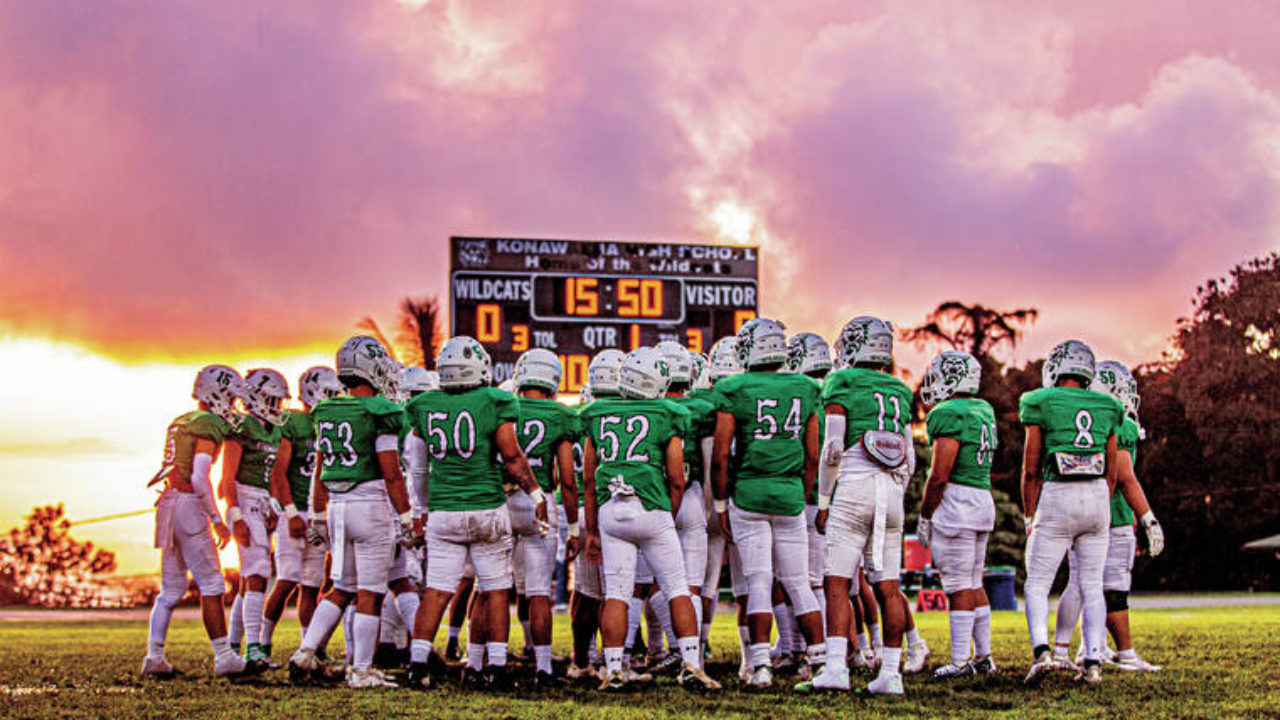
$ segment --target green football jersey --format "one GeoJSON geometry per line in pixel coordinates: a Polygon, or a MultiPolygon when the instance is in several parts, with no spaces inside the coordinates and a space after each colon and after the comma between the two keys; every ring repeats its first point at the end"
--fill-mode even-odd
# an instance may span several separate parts
{"type": "Polygon", "coordinates": [[[991,465],[997,445],[997,428],[993,409],[986,401],[976,398],[952,398],[937,405],[927,414],[926,423],[930,438],[933,442],[942,437],[951,438],[960,444],[948,482],[989,490],[991,486],[991,465]]]}
{"type": "Polygon", "coordinates": [[[315,438],[315,429],[311,417],[304,411],[293,410],[288,412],[286,421],[282,427],[283,438],[290,440],[291,448],[287,473],[293,502],[297,509],[306,511],[309,507],[310,488],[316,461],[315,438]]]}
{"type": "Polygon", "coordinates": [[[162,467],[153,478],[149,485],[168,480],[184,485],[190,485],[196,441],[200,439],[207,439],[215,443],[214,458],[222,442],[231,431],[231,427],[217,415],[204,410],[194,410],[178,417],[167,427],[164,459],[162,467]]]}
{"type": "Polygon", "coordinates": [[[689,414],[684,409],[663,399],[641,400],[611,397],[597,399],[582,413],[583,431],[595,447],[597,459],[595,482],[597,503],[602,506],[616,494],[635,494],[646,510],[662,509],[668,511],[672,509],[666,481],[665,466],[666,448],[672,437],[688,435],[689,414]]]}
{"type": "Polygon", "coordinates": [[[489,510],[507,502],[504,488],[505,470],[498,458],[494,435],[502,424],[519,421],[519,404],[515,396],[496,388],[480,387],[460,392],[429,391],[412,399],[406,407],[413,429],[426,441],[430,462],[428,479],[429,511],[489,510]]]}
{"type": "Polygon", "coordinates": [[[1106,462],[1094,456],[1105,453],[1108,439],[1117,432],[1124,418],[1124,411],[1119,401],[1112,396],[1077,387],[1052,387],[1034,390],[1023,394],[1020,400],[1020,419],[1024,425],[1035,425],[1041,428],[1043,439],[1042,469],[1046,481],[1064,481],[1061,467],[1079,468],[1070,474],[1070,479],[1087,479],[1104,476],[1106,462]]]}
{"type": "Polygon", "coordinates": [[[377,457],[376,440],[380,435],[398,436],[403,423],[403,413],[399,406],[382,396],[369,397],[339,396],[320,401],[312,410],[311,417],[316,433],[315,445],[318,459],[321,464],[321,481],[330,492],[339,493],[348,492],[361,483],[382,479],[383,473],[377,457]]]}
{"type": "Polygon", "coordinates": [[[237,484],[268,490],[271,475],[282,434],[281,427],[260,420],[250,415],[246,415],[228,438],[237,442],[243,447],[236,479],[237,484]]]}
{"type": "Polygon", "coordinates": [[[666,398],[689,412],[689,434],[683,438],[684,463],[687,483],[702,482],[705,470],[701,448],[702,439],[714,436],[716,421],[715,407],[707,401],[686,396],[666,398]]]}
{"type": "Polygon", "coordinates": [[[689,392],[688,397],[697,400],[703,401],[714,406],[714,388],[710,387],[705,388],[692,388],[689,392]]]}
{"type": "Polygon", "coordinates": [[[735,451],[731,460],[730,475],[733,483],[732,496],[735,506],[745,511],[782,515],[796,515],[803,512],[805,503],[803,483],[805,458],[804,435],[807,423],[814,415],[819,402],[819,388],[811,379],[799,374],[771,372],[746,372],[720,380],[715,387],[716,411],[731,414],[735,419],[735,451]]]}
{"type": "MultiPolygon", "coordinates": [[[[1133,420],[1126,417],[1117,433],[1118,450],[1128,451],[1135,469],[1137,464],[1137,447],[1140,435],[1139,427],[1133,420]]],[[[1111,497],[1111,527],[1118,527],[1133,526],[1135,518],[1134,512],[1117,486],[1111,497]]]]}
{"type": "Polygon", "coordinates": [[[849,448],[859,443],[864,433],[873,430],[889,431],[902,434],[909,434],[912,408],[912,392],[905,383],[890,374],[865,368],[845,368],[828,375],[823,385],[822,402],[824,407],[832,405],[843,407],[846,415],[846,428],[845,447],[849,448]]]}
{"type": "Polygon", "coordinates": [[[528,397],[518,397],[519,421],[516,426],[519,443],[543,492],[558,492],[558,482],[554,472],[558,449],[563,442],[573,442],[578,436],[578,417],[574,411],[554,400],[528,397]]]}

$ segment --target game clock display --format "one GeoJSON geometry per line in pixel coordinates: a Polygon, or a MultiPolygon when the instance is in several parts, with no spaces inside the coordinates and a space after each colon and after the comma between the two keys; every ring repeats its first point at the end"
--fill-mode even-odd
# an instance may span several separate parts
{"type": "Polygon", "coordinates": [[[732,334],[758,311],[758,249],[752,246],[457,237],[451,238],[451,334],[469,335],[484,343],[494,359],[494,376],[499,382],[510,377],[520,353],[537,346],[557,352],[564,365],[561,392],[578,392],[585,382],[590,358],[605,347],[628,350],[668,339],[705,353],[716,339],[732,334]]]}

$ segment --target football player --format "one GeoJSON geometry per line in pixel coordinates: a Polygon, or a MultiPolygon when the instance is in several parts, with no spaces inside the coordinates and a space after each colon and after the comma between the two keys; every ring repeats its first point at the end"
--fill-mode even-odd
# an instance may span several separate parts
{"type": "Polygon", "coordinates": [[[825,586],[828,616],[828,649],[826,665],[811,683],[814,689],[849,689],[847,652],[851,625],[850,586],[863,562],[879,601],[883,621],[884,647],[879,673],[866,688],[870,694],[902,694],[901,661],[908,603],[897,585],[902,561],[903,494],[914,468],[914,451],[910,433],[911,390],[892,374],[893,330],[887,322],[863,315],[846,323],[836,346],[844,368],[829,375],[823,387],[826,432],[819,477],[817,529],[826,534],[825,586]]]}
{"type": "Polygon", "coordinates": [[[504,487],[504,475],[510,475],[527,495],[538,522],[547,523],[547,501],[519,446],[515,426],[519,417],[516,397],[486,385],[491,375],[489,356],[480,343],[468,336],[449,338],[436,358],[441,388],[412,398],[406,409],[414,429],[425,441],[431,464],[426,530],[428,559],[426,591],[415,621],[411,648],[410,684],[421,687],[428,683],[427,663],[441,618],[470,558],[475,568],[477,588],[481,596],[486,636],[486,684],[498,689],[507,683],[506,660],[510,619],[506,597],[512,585],[511,558],[512,547],[511,524],[504,487]]]}
{"type": "Polygon", "coordinates": [[[991,465],[997,446],[997,430],[994,412],[989,403],[977,397],[981,378],[981,366],[971,353],[947,350],[932,359],[920,396],[929,411],[925,421],[934,452],[917,530],[919,541],[932,549],[933,564],[939,569],[944,591],[948,594],[952,661],[934,671],[934,678],[951,678],[996,672],[990,649],[991,610],[983,585],[987,542],[995,524],[995,507],[991,492],[991,465]]]}
{"type": "MultiPolygon", "coordinates": [[[[1136,551],[1134,521],[1136,513],[1147,536],[1150,555],[1154,558],[1162,552],[1164,543],[1163,530],[1154,515],[1135,473],[1137,446],[1142,434],[1138,421],[1139,396],[1136,383],[1127,367],[1117,361],[1105,361],[1098,364],[1091,389],[1112,395],[1124,406],[1126,417],[1117,434],[1117,485],[1111,496],[1111,517],[1108,546],[1103,578],[1103,592],[1107,613],[1107,627],[1115,641],[1118,652],[1114,661],[1119,670],[1156,672],[1162,669],[1145,661],[1134,650],[1129,626],[1128,601],[1133,561],[1136,551]]],[[[1071,570],[1070,580],[1059,601],[1056,620],[1055,655],[1061,659],[1065,654],[1081,612],[1082,601],[1076,568],[1076,553],[1070,552],[1069,559],[1071,570]]]]}
{"type": "Polygon", "coordinates": [[[274,630],[295,587],[299,588],[297,609],[303,637],[314,612],[323,580],[326,547],[311,544],[306,538],[310,491],[316,457],[314,427],[309,413],[319,401],[342,394],[343,388],[332,368],[317,365],[303,372],[299,380],[299,397],[304,409],[287,411],[275,464],[271,470],[270,488],[273,499],[281,506],[285,520],[277,524],[275,541],[276,583],[265,603],[259,641],[266,656],[271,657],[274,630]]]}
{"type": "Polygon", "coordinates": [[[787,339],[781,324],[763,317],[746,322],[736,336],[737,361],[747,371],[716,383],[715,391],[716,420],[713,469],[714,506],[722,533],[736,544],[748,587],[748,623],[751,637],[749,686],[760,688],[772,686],[772,669],[769,658],[774,575],[791,599],[808,645],[808,662],[815,665],[824,661],[826,649],[820,607],[808,581],[808,541],[804,514],[805,498],[810,494],[817,472],[819,387],[810,379],[793,373],[779,373],[787,358],[787,339]],[[732,497],[730,493],[731,444],[734,448],[732,497]]]}
{"type": "Polygon", "coordinates": [[[398,452],[398,440],[403,424],[403,410],[384,395],[395,391],[395,367],[382,345],[373,337],[357,336],[346,341],[335,355],[338,380],[347,388],[347,395],[321,400],[310,413],[316,429],[317,460],[312,492],[311,534],[331,548],[333,586],[316,609],[304,639],[289,663],[291,681],[298,682],[323,672],[315,651],[325,644],[353,599],[356,606],[347,643],[352,646],[347,685],[357,689],[393,686],[372,664],[380,627],[381,606],[387,590],[394,543],[409,541],[412,530],[410,506],[398,452]]]}
{"type": "Polygon", "coordinates": [[[142,664],[142,675],[170,679],[178,672],[166,659],[164,650],[173,610],[188,590],[188,571],[195,580],[203,622],[215,654],[214,673],[217,677],[242,675],[247,669],[246,661],[232,650],[228,637],[222,598],[225,588],[217,551],[231,541],[231,532],[221,516],[210,480],[210,469],[237,418],[235,407],[242,381],[237,371],[222,365],[209,365],[197,374],[192,395],[199,407],[176,418],[168,427],[163,466],[148,485],[165,484],[157,504],[155,546],[162,550],[161,590],[155,599],[150,616],[148,650],[142,664]]]}
{"type": "Polygon", "coordinates": [[[271,571],[271,537],[279,517],[271,502],[270,485],[272,470],[282,437],[282,427],[287,417],[283,402],[290,397],[287,382],[281,374],[272,369],[255,369],[246,374],[242,398],[247,412],[224,444],[223,469],[223,490],[228,503],[227,516],[236,541],[240,562],[243,626],[246,639],[245,658],[250,665],[269,666],[270,659],[260,643],[266,584],[271,571]]]}
{"type": "MultiPolygon", "coordinates": [[[[558,357],[551,351],[539,348],[527,351],[517,360],[513,378],[519,397],[519,419],[517,433],[521,447],[544,495],[549,495],[558,487],[573,486],[573,442],[578,434],[576,413],[553,399],[560,386],[562,368],[558,357]]],[[[529,625],[536,665],[535,686],[553,684],[551,645],[552,637],[551,593],[558,539],[555,514],[549,514],[550,524],[538,522],[527,494],[516,491],[507,499],[515,538],[514,555],[516,591],[528,601],[529,625]]],[[[579,534],[575,508],[567,543],[567,558],[571,560],[578,552],[579,534]]]]}
{"type": "Polygon", "coordinates": [[[696,617],[688,590],[674,516],[679,512],[684,486],[684,460],[681,439],[687,433],[688,412],[662,399],[669,381],[669,370],[659,350],[645,347],[630,352],[618,373],[621,398],[597,399],[583,414],[585,495],[589,546],[602,549],[606,598],[601,620],[607,674],[600,688],[606,691],[622,690],[628,681],[622,669],[626,606],[635,584],[636,553],[643,550],[659,585],[668,600],[683,663],[677,682],[687,689],[714,691],[721,687],[702,670],[696,617]]]}
{"type": "Polygon", "coordinates": [[[1026,614],[1035,660],[1026,678],[1027,683],[1039,682],[1048,671],[1072,666],[1053,656],[1048,637],[1048,592],[1063,559],[1069,550],[1076,551],[1079,585],[1084,607],[1086,652],[1081,679],[1091,683],[1101,682],[1100,658],[1105,642],[1106,605],[1102,589],[1110,520],[1110,494],[1117,480],[1117,434],[1124,419],[1124,409],[1116,398],[1088,389],[1095,376],[1095,359],[1091,348],[1076,339],[1057,345],[1042,366],[1042,388],[1021,395],[1019,415],[1026,431],[1022,473],[1022,499],[1029,535],[1026,552],[1026,614]]]}

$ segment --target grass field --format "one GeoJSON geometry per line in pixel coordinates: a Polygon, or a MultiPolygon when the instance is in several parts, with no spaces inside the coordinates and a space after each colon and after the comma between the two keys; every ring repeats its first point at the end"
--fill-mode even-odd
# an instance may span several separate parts
{"type": "MultiPolygon", "coordinates": [[[[175,620],[168,658],[189,674],[169,682],[141,681],[136,674],[145,646],[145,621],[12,622],[0,624],[0,717],[111,717],[117,719],[190,716],[339,718],[423,716],[449,718],[585,718],[784,717],[789,720],[856,715],[860,718],[898,717],[997,718],[1178,718],[1280,717],[1280,606],[1135,611],[1133,621],[1141,653],[1166,669],[1155,675],[1108,673],[1100,687],[1078,687],[1066,674],[1051,678],[1037,690],[1024,688],[1021,679],[1028,663],[1025,623],[1022,613],[995,613],[993,639],[1000,675],[945,684],[920,676],[908,677],[906,697],[890,699],[843,695],[797,696],[786,683],[768,692],[749,692],[733,677],[737,639],[728,614],[717,617],[711,673],[725,681],[726,691],[714,698],[692,696],[665,679],[647,691],[609,698],[588,689],[568,688],[538,695],[464,694],[451,685],[430,691],[387,690],[354,692],[343,688],[291,688],[283,670],[237,685],[211,678],[211,652],[197,620],[175,620]]],[[[943,662],[947,651],[945,614],[920,615],[920,628],[934,651],[930,666],[943,662]]],[[[568,628],[564,618],[557,618],[557,654],[567,651],[568,628]]],[[[293,647],[276,647],[277,660],[284,660],[293,647]]],[[[291,625],[278,631],[280,639],[295,636],[291,625]]]]}

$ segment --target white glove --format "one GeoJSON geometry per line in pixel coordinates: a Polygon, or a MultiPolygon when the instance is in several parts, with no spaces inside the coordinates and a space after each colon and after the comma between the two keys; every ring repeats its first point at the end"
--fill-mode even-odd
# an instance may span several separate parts
{"type": "Polygon", "coordinates": [[[399,515],[398,530],[398,539],[403,548],[412,548],[415,544],[415,539],[413,531],[412,516],[411,511],[407,511],[399,515]]]}
{"type": "Polygon", "coordinates": [[[922,546],[928,548],[931,544],[931,522],[928,518],[920,517],[918,521],[917,530],[917,537],[922,546]]]}
{"type": "Polygon", "coordinates": [[[310,520],[306,533],[306,539],[311,545],[319,547],[327,547],[330,543],[329,532],[327,522],[324,518],[315,518],[310,520]]]}
{"type": "Polygon", "coordinates": [[[1155,557],[1162,553],[1164,546],[1164,537],[1162,528],[1152,511],[1148,511],[1140,520],[1146,534],[1148,540],[1150,556],[1155,557]]]}

